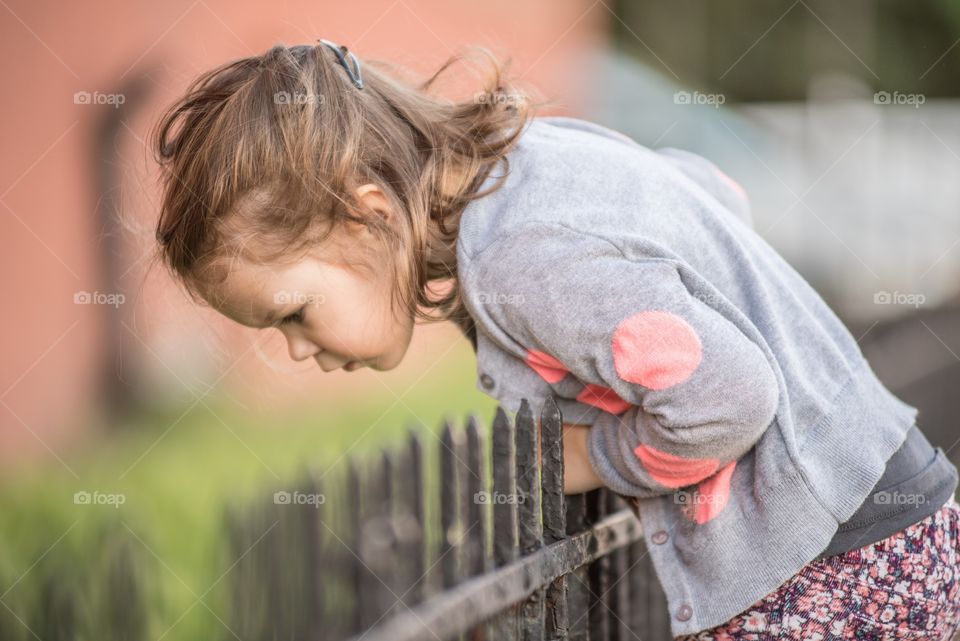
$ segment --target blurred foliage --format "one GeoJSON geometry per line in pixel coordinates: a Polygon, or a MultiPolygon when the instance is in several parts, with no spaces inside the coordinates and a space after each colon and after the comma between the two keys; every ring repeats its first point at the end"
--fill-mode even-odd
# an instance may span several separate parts
{"type": "Polygon", "coordinates": [[[64,459],[76,476],[56,462],[6,480],[0,489],[0,621],[0,640],[17,641],[32,639],[89,641],[233,638],[226,628],[230,615],[228,575],[236,565],[224,527],[227,508],[292,486],[307,468],[320,476],[339,477],[349,457],[376,458],[383,447],[402,443],[408,427],[421,427],[426,447],[434,447],[444,418],[461,425],[471,411],[486,425],[490,425],[497,403],[476,390],[473,361],[454,358],[433,368],[430,374],[398,399],[377,383],[377,393],[361,403],[346,398],[336,407],[282,417],[256,416],[229,405],[216,405],[208,399],[211,410],[177,408],[141,418],[143,429],[128,429],[64,459]],[[122,504],[75,504],[76,491],[124,496],[122,504]]]}
{"type": "Polygon", "coordinates": [[[805,99],[810,79],[821,73],[840,73],[856,77],[873,89],[945,97],[956,96],[960,88],[955,81],[960,65],[960,4],[954,0],[921,0],[913,3],[900,0],[848,0],[840,3],[823,0],[781,0],[774,2],[730,0],[720,3],[703,0],[615,0],[614,9],[618,19],[611,20],[617,46],[679,84],[704,92],[723,92],[729,101],[772,101],[805,99]]]}

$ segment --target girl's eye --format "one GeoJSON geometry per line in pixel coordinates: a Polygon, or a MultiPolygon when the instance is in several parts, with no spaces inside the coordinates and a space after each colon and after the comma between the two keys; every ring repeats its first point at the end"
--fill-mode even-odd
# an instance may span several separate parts
{"type": "Polygon", "coordinates": [[[286,324],[290,323],[299,322],[303,320],[304,307],[302,307],[293,314],[291,314],[281,319],[280,324],[286,324]]]}

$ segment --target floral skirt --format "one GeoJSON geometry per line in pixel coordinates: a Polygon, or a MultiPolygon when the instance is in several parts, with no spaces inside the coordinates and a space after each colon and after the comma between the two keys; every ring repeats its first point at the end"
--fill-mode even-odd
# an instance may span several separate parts
{"type": "Polygon", "coordinates": [[[946,641],[960,639],[960,506],[952,496],[937,512],[886,539],[854,550],[820,559],[805,566],[777,589],[731,620],[719,626],[691,635],[676,637],[677,641],[766,640],[783,639],[803,641],[914,639],[946,641]]]}

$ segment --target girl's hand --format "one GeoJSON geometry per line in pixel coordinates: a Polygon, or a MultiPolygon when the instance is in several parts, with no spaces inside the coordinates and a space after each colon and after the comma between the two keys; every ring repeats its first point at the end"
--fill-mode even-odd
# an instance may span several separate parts
{"type": "MultiPolygon", "coordinates": [[[[587,437],[592,426],[572,423],[564,423],[562,430],[564,461],[564,494],[580,494],[601,487],[602,483],[596,475],[588,460],[587,449],[587,437]]],[[[540,444],[540,433],[538,430],[538,456],[542,448],[540,444]]]]}

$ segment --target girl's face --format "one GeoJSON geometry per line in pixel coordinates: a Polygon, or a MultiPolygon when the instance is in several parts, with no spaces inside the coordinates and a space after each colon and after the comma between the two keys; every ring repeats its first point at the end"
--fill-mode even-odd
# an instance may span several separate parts
{"type": "MultiPolygon", "coordinates": [[[[382,371],[398,366],[410,344],[414,323],[412,315],[392,312],[390,304],[391,285],[386,277],[366,277],[330,256],[311,254],[295,264],[279,266],[260,266],[237,260],[223,284],[218,285],[217,311],[243,325],[258,328],[277,327],[286,339],[290,356],[295,362],[313,358],[325,373],[343,367],[349,371],[365,366],[382,371]]],[[[349,244],[353,247],[363,247],[366,232],[364,227],[354,235],[349,244]]],[[[374,274],[387,274],[386,270],[375,270],[374,274]]],[[[209,301],[217,298],[204,297],[209,301]]]]}

